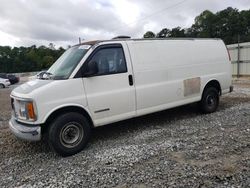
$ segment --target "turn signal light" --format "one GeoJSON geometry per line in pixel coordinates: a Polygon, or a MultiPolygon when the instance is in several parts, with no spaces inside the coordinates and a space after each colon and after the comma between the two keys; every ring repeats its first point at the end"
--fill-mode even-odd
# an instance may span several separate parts
{"type": "Polygon", "coordinates": [[[36,118],[35,115],[33,104],[32,102],[28,102],[27,105],[27,109],[29,118],[31,119],[35,119],[36,118]]]}

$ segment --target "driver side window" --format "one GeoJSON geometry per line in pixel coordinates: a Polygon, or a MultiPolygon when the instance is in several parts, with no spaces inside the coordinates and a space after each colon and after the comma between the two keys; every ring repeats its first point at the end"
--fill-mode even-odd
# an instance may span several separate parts
{"type": "Polygon", "coordinates": [[[110,47],[106,48],[103,48],[98,50],[91,59],[90,62],[96,62],[98,69],[98,73],[95,75],[105,75],[109,74],[122,73],[127,72],[127,69],[124,55],[122,47],[110,47]]]}

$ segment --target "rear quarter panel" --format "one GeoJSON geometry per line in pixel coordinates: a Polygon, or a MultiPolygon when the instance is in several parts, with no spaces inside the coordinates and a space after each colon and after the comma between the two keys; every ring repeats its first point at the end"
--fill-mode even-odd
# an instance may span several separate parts
{"type": "Polygon", "coordinates": [[[206,84],[211,80],[218,80],[221,86],[222,90],[228,89],[231,84],[231,66],[224,43],[220,40],[163,40],[149,41],[134,41],[128,42],[131,57],[133,64],[136,90],[137,108],[138,115],[177,106],[201,100],[201,95],[206,84]],[[184,96],[184,81],[193,78],[200,78],[200,85],[199,92],[190,95],[184,96]]]}

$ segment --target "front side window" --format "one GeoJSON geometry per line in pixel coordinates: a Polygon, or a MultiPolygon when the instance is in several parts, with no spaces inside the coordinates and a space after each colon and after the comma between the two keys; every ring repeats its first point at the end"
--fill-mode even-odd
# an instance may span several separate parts
{"type": "Polygon", "coordinates": [[[122,47],[111,47],[107,48],[99,49],[94,55],[91,59],[90,62],[95,62],[97,66],[97,71],[96,75],[102,75],[120,73],[127,72],[127,69],[123,51],[122,47]]]}
{"type": "Polygon", "coordinates": [[[84,56],[90,47],[89,45],[82,45],[80,46],[76,46],[69,49],[50,67],[46,73],[47,74],[48,74],[50,79],[68,79],[71,74],[75,68],[84,56]]]}

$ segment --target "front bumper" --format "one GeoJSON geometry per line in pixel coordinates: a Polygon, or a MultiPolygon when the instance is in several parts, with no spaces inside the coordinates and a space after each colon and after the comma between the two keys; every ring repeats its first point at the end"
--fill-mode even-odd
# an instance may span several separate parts
{"type": "Polygon", "coordinates": [[[13,116],[9,122],[9,127],[13,134],[17,137],[24,140],[33,141],[37,141],[41,140],[41,127],[37,125],[30,125],[30,126],[18,123],[15,119],[13,116]]]}

